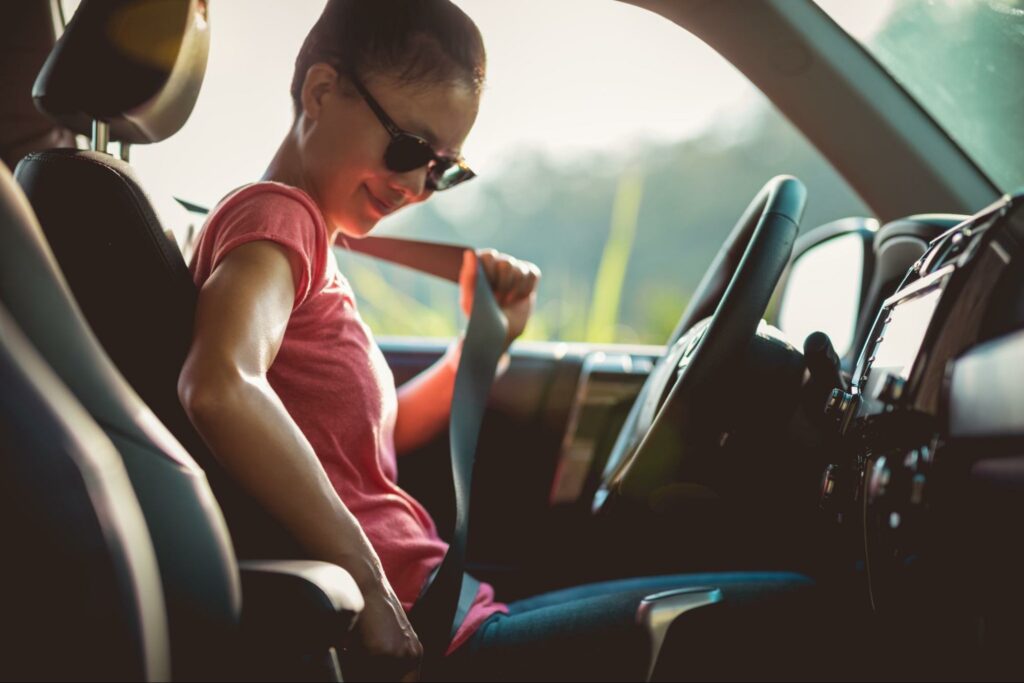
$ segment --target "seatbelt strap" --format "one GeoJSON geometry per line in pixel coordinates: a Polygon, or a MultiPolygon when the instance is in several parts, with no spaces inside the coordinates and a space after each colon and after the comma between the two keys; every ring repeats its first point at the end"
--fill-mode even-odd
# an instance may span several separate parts
{"type": "Polygon", "coordinates": [[[480,586],[480,581],[476,579],[468,573],[464,573],[458,602],[455,617],[451,629],[450,640],[454,640],[455,635],[464,622],[478,594],[480,586]]]}
{"type": "Polygon", "coordinates": [[[476,261],[477,273],[473,301],[456,375],[449,427],[453,492],[455,501],[455,516],[448,552],[426,585],[410,614],[410,620],[425,649],[425,668],[442,657],[475,598],[479,583],[464,574],[473,468],[480,429],[488,397],[507,334],[507,323],[493,295],[486,274],[472,249],[457,245],[434,243],[399,238],[367,237],[356,240],[339,236],[338,245],[349,250],[392,262],[457,283],[465,254],[468,250],[476,261]]]}
{"type": "MultiPolygon", "coordinates": [[[[462,585],[454,618],[451,630],[451,639],[454,639],[457,632],[462,625],[476,598],[481,584],[481,582],[468,573],[464,573],[462,581],[462,585]]],[[[421,597],[431,585],[441,565],[438,565],[430,574],[425,582],[420,594],[421,597]]]]}

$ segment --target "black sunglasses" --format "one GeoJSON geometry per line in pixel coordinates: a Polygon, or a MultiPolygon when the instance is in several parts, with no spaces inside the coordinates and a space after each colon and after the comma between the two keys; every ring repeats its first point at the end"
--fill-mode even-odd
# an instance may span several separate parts
{"type": "Polygon", "coordinates": [[[389,170],[399,173],[404,173],[431,164],[427,175],[426,184],[428,189],[435,191],[445,190],[472,178],[476,175],[466,164],[462,158],[440,155],[435,152],[429,142],[418,136],[403,130],[397,126],[354,74],[349,74],[351,81],[392,138],[385,152],[384,163],[389,170]]]}

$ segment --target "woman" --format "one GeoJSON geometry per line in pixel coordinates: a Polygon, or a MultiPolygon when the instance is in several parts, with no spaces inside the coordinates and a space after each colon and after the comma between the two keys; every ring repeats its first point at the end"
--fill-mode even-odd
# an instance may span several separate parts
{"type": "MultiPolygon", "coordinates": [[[[234,191],[214,209],[199,239],[191,267],[200,292],[193,343],[179,381],[180,396],[193,421],[226,469],[291,532],[313,557],[346,567],[361,588],[367,604],[358,625],[361,646],[379,675],[414,676],[422,649],[405,615],[446,550],[424,508],[396,485],[396,455],[426,442],[446,426],[459,348],[455,343],[440,361],[396,392],[386,361],[359,316],[349,284],[340,272],[329,248],[339,236],[357,239],[369,234],[381,218],[473,177],[458,153],[476,118],[486,62],[481,36],[471,20],[447,0],[331,0],[298,55],[291,91],[296,118],[261,181],[234,191]]],[[[578,589],[505,606],[495,601],[492,588],[484,583],[449,647],[453,670],[465,675],[513,675],[513,665],[536,676],[642,675],[646,643],[636,638],[632,612],[641,596],[687,582],[677,577],[578,589]],[[616,657],[630,653],[628,668],[613,668],[588,649],[620,628],[627,632],[616,657]],[[557,661],[527,660],[516,654],[556,647],[557,661]],[[578,621],[589,610],[594,633],[578,621]],[[570,640],[582,648],[574,656],[570,640]]],[[[540,273],[535,265],[492,251],[478,254],[510,327],[506,346],[522,333],[534,305],[540,273]]],[[[460,282],[463,308],[468,312],[476,265],[468,258],[460,282]]]]}

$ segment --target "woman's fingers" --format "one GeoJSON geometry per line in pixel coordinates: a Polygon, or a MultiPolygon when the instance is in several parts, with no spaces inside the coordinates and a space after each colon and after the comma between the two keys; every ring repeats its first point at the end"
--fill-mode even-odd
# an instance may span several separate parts
{"type": "Polygon", "coordinates": [[[535,288],[540,276],[540,272],[536,265],[499,252],[493,249],[482,249],[477,252],[479,258],[492,289],[499,304],[508,304],[529,295],[535,288]]]}
{"type": "Polygon", "coordinates": [[[536,291],[537,285],[540,278],[540,270],[536,265],[527,261],[521,261],[513,259],[511,266],[512,276],[505,292],[505,302],[509,304],[519,301],[529,296],[536,291]]]}
{"type": "Polygon", "coordinates": [[[520,279],[512,295],[510,295],[513,300],[517,300],[529,295],[536,289],[540,276],[540,270],[534,263],[526,262],[523,266],[523,275],[520,279]]]}
{"type": "Polygon", "coordinates": [[[489,249],[482,249],[477,252],[478,257],[486,275],[489,283],[494,290],[497,285],[497,263],[499,254],[496,250],[488,248],[489,249]]]}
{"type": "Polygon", "coordinates": [[[498,261],[496,265],[496,285],[495,290],[498,295],[500,300],[506,299],[516,284],[519,276],[518,270],[513,262],[512,256],[498,261]]]}

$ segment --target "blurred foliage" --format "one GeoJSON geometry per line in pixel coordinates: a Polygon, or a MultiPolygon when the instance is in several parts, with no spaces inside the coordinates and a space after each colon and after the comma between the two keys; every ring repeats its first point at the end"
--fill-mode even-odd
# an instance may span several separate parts
{"type": "Polygon", "coordinates": [[[639,170],[635,166],[625,172],[619,180],[612,209],[610,231],[604,246],[594,285],[592,301],[590,306],[585,339],[589,341],[611,342],[615,340],[622,291],[636,233],[638,216],[643,187],[643,180],[639,170]]]}
{"type": "MultiPolygon", "coordinates": [[[[404,212],[381,227],[381,233],[491,247],[534,262],[544,271],[537,306],[524,339],[659,344],[670,334],[709,262],[749,201],[768,179],[780,173],[794,174],[808,186],[809,198],[803,230],[849,215],[871,215],[861,200],[789,123],[762,103],[740,121],[725,119],[696,137],[671,144],[643,144],[626,153],[597,154],[557,160],[530,153],[510,161],[500,177],[475,179],[476,188],[459,188],[443,198],[446,207],[462,206],[440,210],[437,198],[404,212]]],[[[354,286],[364,318],[377,335],[452,336],[460,323],[456,288],[395,266],[376,264],[354,254],[339,253],[339,264],[354,286]]]]}

